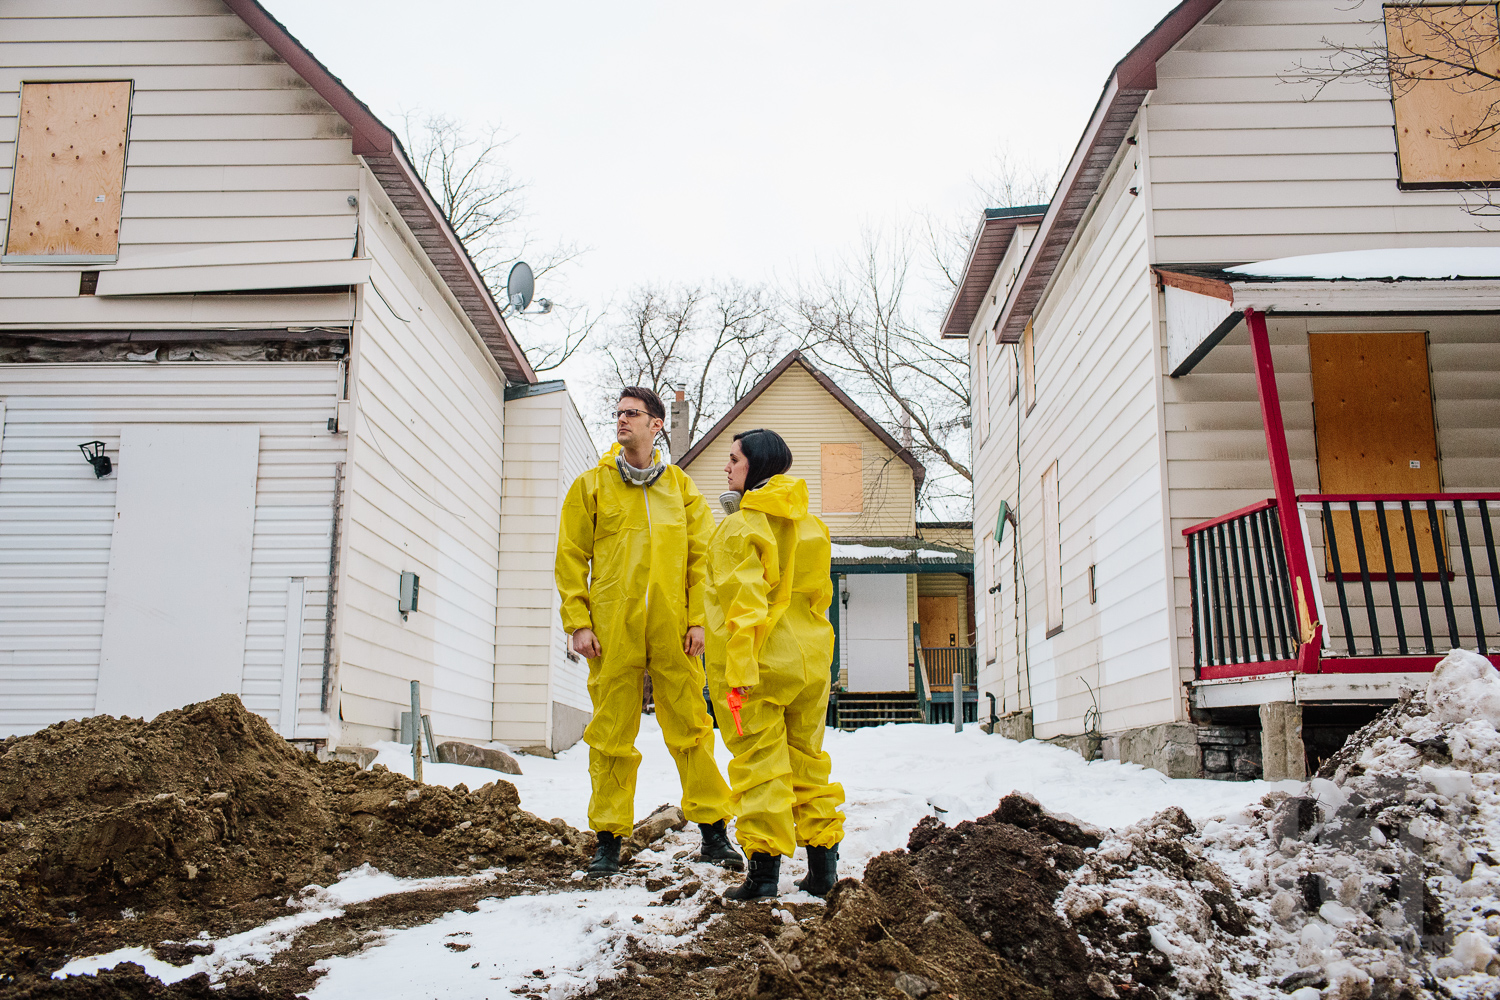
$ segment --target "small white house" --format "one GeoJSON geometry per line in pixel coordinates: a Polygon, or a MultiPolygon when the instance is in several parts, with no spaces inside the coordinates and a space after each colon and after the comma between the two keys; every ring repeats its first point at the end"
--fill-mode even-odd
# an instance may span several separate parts
{"type": "Polygon", "coordinates": [[[540,383],[477,272],[391,132],[254,0],[114,0],[108,3],[0,3],[0,598],[0,734],[25,733],[65,718],[104,713],[143,716],[230,691],[290,739],[350,744],[395,736],[415,679],[437,737],[558,749],[576,740],[588,713],[582,666],[565,656],[550,569],[561,490],[593,460],[585,429],[562,383],[540,383]]]}
{"type": "Polygon", "coordinates": [[[1435,82],[1395,88],[1369,78],[1339,81],[1314,96],[1315,84],[1294,82],[1334,46],[1425,45],[1421,32],[1386,23],[1401,10],[1323,0],[1186,0],[1169,13],[1112,71],[1050,205],[986,213],[942,333],[970,341],[974,395],[975,549],[980,691],[994,693],[1014,725],[1183,775],[1293,777],[1314,766],[1404,684],[1416,684],[1451,645],[1479,648],[1498,662],[1494,504],[1500,503],[1500,335],[1500,236],[1472,211],[1475,188],[1500,183],[1500,156],[1486,145],[1456,150],[1439,127],[1465,113],[1463,90],[1435,82]]]}

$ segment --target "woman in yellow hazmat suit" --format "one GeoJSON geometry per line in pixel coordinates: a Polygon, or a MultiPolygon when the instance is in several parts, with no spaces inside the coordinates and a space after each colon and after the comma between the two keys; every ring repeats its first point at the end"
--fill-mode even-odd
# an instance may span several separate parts
{"type": "Polygon", "coordinates": [[[710,544],[708,584],[705,596],[707,672],[721,734],[735,758],[728,768],[739,842],[751,861],[746,882],[724,894],[740,900],[777,895],[781,857],[793,855],[798,844],[807,847],[808,876],[796,885],[813,894],[825,896],[836,881],[837,847],[843,836],[843,787],[829,782],[831,761],[822,748],[834,637],[827,615],[832,598],[830,537],[826,524],[809,512],[806,482],[782,474],[791,466],[791,451],[776,432],[760,428],[735,435],[726,472],[731,490],[722,498],[726,508],[737,507],[719,526],[710,544]],[[737,720],[729,699],[733,691],[742,699],[737,720]]]}

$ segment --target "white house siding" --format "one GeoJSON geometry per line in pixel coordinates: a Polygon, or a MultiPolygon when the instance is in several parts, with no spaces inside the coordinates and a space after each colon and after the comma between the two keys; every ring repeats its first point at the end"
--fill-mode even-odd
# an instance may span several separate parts
{"type": "Polygon", "coordinates": [[[246,704],[285,732],[280,714],[288,581],[296,577],[304,582],[296,736],[319,737],[325,730],[320,698],[334,468],[345,452],[342,438],[325,430],[336,403],[340,366],[333,363],[146,363],[138,364],[0,364],[0,397],[6,424],[0,452],[0,735],[27,733],[54,722],[94,713],[117,478],[96,479],[76,447],[81,441],[103,440],[108,454],[118,456],[120,429],[132,425],[248,423],[260,427],[260,440],[246,645],[241,695],[246,704]]]}
{"type": "Polygon", "coordinates": [[[347,491],[346,541],[342,555],[340,677],[343,742],[391,737],[410,702],[409,681],[422,682],[424,712],[430,714],[436,736],[482,742],[491,739],[496,644],[499,532],[501,518],[504,378],[464,320],[382,191],[370,185],[362,195],[364,240],[374,266],[353,335],[351,392],[353,411],[347,491]],[[420,577],[419,610],[403,621],[397,607],[398,582],[403,570],[420,577]]]}
{"type": "MultiPolygon", "coordinates": [[[[982,426],[977,409],[988,407],[988,419],[983,432],[973,440],[974,506],[973,544],[975,572],[977,651],[979,663],[978,690],[995,694],[1001,713],[1030,707],[1020,680],[1022,663],[1017,655],[1015,601],[1017,591],[1013,559],[1014,531],[1008,528],[998,551],[992,537],[1002,499],[1016,505],[1017,408],[1022,402],[1017,387],[1016,347],[993,343],[992,327],[1036,230],[1035,226],[1019,227],[998,266],[993,281],[970,331],[971,368],[986,367],[985,379],[974,378],[971,385],[984,387],[984,396],[975,398],[975,426],[982,426]],[[1001,589],[993,595],[988,591],[998,583],[1001,589]]],[[[981,704],[981,715],[989,705],[981,704]]]]}
{"type": "MultiPolygon", "coordinates": [[[[0,220],[9,209],[22,80],[131,79],[133,84],[118,262],[104,270],[174,265],[247,264],[350,258],[355,250],[356,211],[346,200],[358,192],[361,166],[351,152],[347,126],[315,92],[218,0],[7,0],[0,11],[0,220]]],[[[242,299],[231,307],[190,297],[134,302],[77,296],[77,268],[64,273],[9,274],[6,294],[25,296],[7,304],[5,323],[110,323],[117,326],[210,322],[247,325],[274,320],[266,304],[242,299]]],[[[311,325],[348,320],[349,304],[342,296],[331,302],[296,302],[304,314],[287,320],[311,325]]]]}
{"type": "Polygon", "coordinates": [[[500,599],[493,738],[512,745],[540,745],[556,751],[575,743],[591,710],[585,661],[568,655],[553,571],[561,501],[577,476],[597,462],[597,454],[568,392],[556,390],[509,400],[506,405],[507,448],[500,539],[500,599]]]}
{"type": "Polygon", "coordinates": [[[1075,239],[1035,317],[1037,406],[1022,419],[1019,512],[1023,557],[1027,665],[1037,732],[1041,737],[1080,730],[1084,714],[1097,696],[1105,732],[1173,721],[1180,706],[1172,673],[1156,394],[1152,289],[1147,266],[1146,207],[1127,189],[1140,186],[1136,147],[1124,146],[1100,193],[1096,208],[1075,239]],[[1058,465],[1064,627],[1057,635],[1047,638],[1040,475],[1054,460],[1058,465]],[[1096,564],[1098,604],[1089,603],[1088,567],[1096,564]]]}
{"type": "MultiPolygon", "coordinates": [[[[1500,486],[1500,446],[1494,429],[1500,421],[1500,345],[1495,342],[1493,316],[1268,317],[1268,329],[1296,491],[1319,491],[1308,341],[1308,332],[1427,331],[1442,488],[1447,491],[1493,490],[1500,486]]],[[[1242,325],[1185,377],[1164,379],[1165,409],[1178,662],[1182,680],[1192,679],[1193,661],[1187,554],[1181,529],[1273,496],[1273,490],[1248,338],[1242,325]]],[[[1323,566],[1322,538],[1313,520],[1314,566],[1323,566]]]]}
{"type": "Polygon", "coordinates": [[[1314,84],[1283,82],[1297,74],[1297,64],[1323,65],[1329,51],[1322,41],[1384,45],[1381,5],[1336,3],[1329,0],[1226,0],[1157,63],[1157,89],[1150,94],[1149,129],[1153,262],[1238,262],[1338,250],[1406,246],[1492,245],[1494,238],[1464,211],[1461,191],[1398,191],[1393,110],[1387,89],[1375,82],[1333,84],[1313,101],[1314,84]]]}

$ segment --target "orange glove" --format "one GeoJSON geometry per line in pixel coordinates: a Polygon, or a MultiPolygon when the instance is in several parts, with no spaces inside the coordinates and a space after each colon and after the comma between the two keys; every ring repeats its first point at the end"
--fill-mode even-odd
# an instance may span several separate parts
{"type": "Polygon", "coordinates": [[[743,702],[743,698],[738,689],[730,689],[726,697],[727,704],[732,714],[738,737],[744,735],[740,713],[743,702]]]}

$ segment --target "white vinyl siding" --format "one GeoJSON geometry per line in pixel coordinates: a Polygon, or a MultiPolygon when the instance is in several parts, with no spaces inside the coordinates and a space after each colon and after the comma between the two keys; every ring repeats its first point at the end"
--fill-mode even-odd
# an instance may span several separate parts
{"type": "Polygon", "coordinates": [[[989,567],[985,587],[986,615],[992,619],[988,628],[979,627],[979,685],[982,716],[987,707],[984,692],[994,693],[1001,714],[1031,706],[1022,679],[1025,664],[1017,654],[1017,588],[1014,567],[1014,529],[1008,524],[998,551],[991,538],[1002,499],[1015,507],[1017,494],[1018,386],[1017,347],[993,344],[992,326],[1036,231],[1036,226],[1019,227],[1001,260],[988,293],[970,331],[973,365],[985,364],[987,371],[985,381],[977,403],[988,409],[988,435],[974,447],[974,548],[976,565],[983,559],[989,567]],[[995,595],[986,592],[998,582],[1001,588],[995,595]]]}
{"type": "MultiPolygon", "coordinates": [[[[348,259],[354,252],[357,211],[346,200],[358,192],[362,166],[351,152],[348,124],[236,16],[216,0],[78,0],[64,4],[24,0],[0,6],[0,10],[0,229],[9,210],[21,81],[128,79],[133,83],[118,261],[104,271],[150,266],[234,264],[348,259]]],[[[192,322],[243,325],[347,325],[352,307],[348,296],[239,297],[230,302],[182,297],[146,302],[77,295],[76,268],[71,284],[60,276],[37,275],[25,299],[8,304],[2,324],[84,323],[118,326],[192,322]],[[49,281],[62,287],[49,295],[49,281]]]]}
{"type": "Polygon", "coordinates": [[[1022,613],[1037,735],[1078,732],[1095,691],[1102,714],[1101,727],[1106,732],[1175,720],[1179,700],[1172,673],[1162,505],[1149,502],[1161,480],[1156,393],[1152,288],[1146,257],[1146,206],[1127,189],[1139,186],[1136,147],[1124,145],[1101,190],[1095,210],[1079,232],[1034,320],[1038,396],[1035,408],[1021,420],[1019,529],[1028,604],[1022,613]],[[1055,460],[1058,466],[1061,582],[1064,630],[1047,638],[1047,587],[1043,546],[1042,471],[1055,460]],[[1140,538],[1154,537],[1160,570],[1143,578],[1133,570],[1140,538]],[[1097,563],[1098,606],[1089,604],[1088,567],[1097,563]],[[1117,672],[1114,660],[1131,667],[1117,672]]]}
{"type": "Polygon", "coordinates": [[[554,570],[560,503],[575,479],[598,460],[580,417],[567,391],[555,391],[511,400],[506,405],[505,494],[501,516],[498,651],[494,696],[494,739],[514,746],[541,745],[554,749],[551,713],[554,702],[588,712],[592,708],[586,688],[587,663],[568,658],[554,570]]]}
{"type": "Polygon", "coordinates": [[[499,530],[501,513],[504,381],[489,355],[481,348],[387,199],[373,187],[363,194],[365,242],[374,264],[354,336],[352,384],[353,418],[341,600],[340,704],[349,739],[391,738],[410,702],[409,681],[420,680],[435,736],[484,743],[491,738],[496,654],[499,530]],[[403,621],[397,609],[397,586],[402,571],[416,572],[421,580],[420,610],[403,621]]]}
{"type": "Polygon", "coordinates": [[[120,429],[135,424],[253,424],[261,428],[242,699],[280,729],[288,580],[301,577],[305,587],[298,694],[298,736],[313,738],[327,733],[320,698],[334,467],[344,454],[343,438],[325,430],[337,397],[339,366],[334,363],[0,364],[0,395],[7,421],[0,451],[0,735],[29,732],[60,720],[94,713],[117,476],[97,480],[76,446],[81,442],[102,439],[111,458],[118,458],[120,429]]]}
{"type": "Polygon", "coordinates": [[[1330,51],[1323,39],[1355,45],[1384,45],[1385,32],[1380,6],[1291,0],[1226,0],[1157,63],[1158,87],[1151,93],[1144,119],[1149,135],[1153,245],[1151,261],[1232,263],[1339,250],[1410,246],[1491,245],[1494,239],[1466,212],[1460,191],[1398,191],[1394,117],[1388,91],[1380,81],[1335,83],[1311,101],[1315,84],[1290,82],[1298,64],[1323,65],[1330,51]]]}

